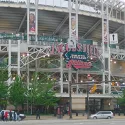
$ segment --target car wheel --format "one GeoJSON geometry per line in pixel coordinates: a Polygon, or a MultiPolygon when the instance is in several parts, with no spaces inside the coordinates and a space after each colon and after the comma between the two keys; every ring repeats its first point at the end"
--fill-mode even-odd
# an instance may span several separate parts
{"type": "Polygon", "coordinates": [[[111,119],[110,115],[109,117],[108,115],[107,119],[111,119]]]}
{"type": "Polygon", "coordinates": [[[93,119],[97,119],[96,115],[95,117],[94,115],[93,119]]]}

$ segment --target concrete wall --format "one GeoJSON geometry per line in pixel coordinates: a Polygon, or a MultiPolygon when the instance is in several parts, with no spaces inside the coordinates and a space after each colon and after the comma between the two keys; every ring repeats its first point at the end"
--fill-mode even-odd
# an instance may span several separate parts
{"type": "Polygon", "coordinates": [[[85,110],[85,97],[72,97],[72,110],[85,110]]]}

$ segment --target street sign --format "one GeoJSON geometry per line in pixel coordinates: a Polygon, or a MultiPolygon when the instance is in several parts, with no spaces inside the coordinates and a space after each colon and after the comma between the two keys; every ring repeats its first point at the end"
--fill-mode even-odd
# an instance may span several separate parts
{"type": "Polygon", "coordinates": [[[110,44],[118,44],[118,34],[116,33],[112,33],[114,34],[110,34],[110,44]]]}
{"type": "Polygon", "coordinates": [[[76,48],[76,39],[72,37],[68,39],[68,48],[76,48]]]}

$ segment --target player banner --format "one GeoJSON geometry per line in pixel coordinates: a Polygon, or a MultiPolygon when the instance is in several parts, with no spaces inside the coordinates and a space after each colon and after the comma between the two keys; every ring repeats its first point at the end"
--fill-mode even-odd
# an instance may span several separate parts
{"type": "Polygon", "coordinates": [[[76,16],[71,16],[71,37],[76,38],[76,16]]]}
{"type": "Polygon", "coordinates": [[[107,28],[108,24],[107,19],[104,19],[104,43],[108,43],[108,29],[107,28]]]}
{"type": "Polygon", "coordinates": [[[35,11],[30,11],[29,16],[29,34],[35,34],[36,28],[36,21],[35,23],[36,18],[35,11]]]}

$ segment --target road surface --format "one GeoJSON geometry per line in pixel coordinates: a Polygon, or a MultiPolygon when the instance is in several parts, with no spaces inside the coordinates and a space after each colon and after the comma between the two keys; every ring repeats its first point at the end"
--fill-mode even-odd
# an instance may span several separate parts
{"type": "Polygon", "coordinates": [[[100,119],[92,120],[94,119],[88,120],[68,120],[59,119],[55,120],[29,120],[19,121],[13,122],[15,121],[8,121],[6,122],[0,121],[0,125],[125,125],[125,119],[100,119]]]}

